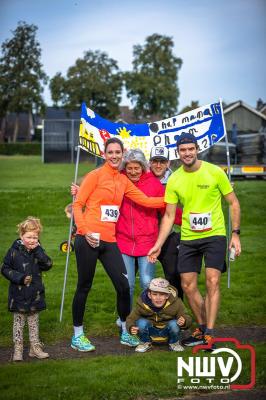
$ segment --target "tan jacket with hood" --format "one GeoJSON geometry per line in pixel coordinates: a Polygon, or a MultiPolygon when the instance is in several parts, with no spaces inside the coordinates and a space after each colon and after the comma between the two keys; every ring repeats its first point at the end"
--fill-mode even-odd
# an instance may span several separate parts
{"type": "Polygon", "coordinates": [[[136,326],[136,321],[141,318],[145,318],[152,322],[153,326],[162,330],[170,320],[177,319],[181,316],[185,318],[185,324],[180,328],[184,329],[189,328],[192,322],[191,316],[187,314],[185,307],[181,299],[177,295],[177,290],[172,286],[170,286],[171,293],[164,306],[160,309],[156,309],[156,307],[152,306],[151,300],[149,299],[148,294],[149,289],[144,290],[137,300],[136,306],[131,312],[127,318],[126,323],[127,329],[129,333],[132,326],[136,326]]]}

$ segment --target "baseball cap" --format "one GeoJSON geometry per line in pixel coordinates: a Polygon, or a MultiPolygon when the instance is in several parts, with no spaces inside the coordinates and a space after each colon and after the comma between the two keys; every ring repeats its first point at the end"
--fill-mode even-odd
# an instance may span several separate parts
{"type": "Polygon", "coordinates": [[[182,144],[186,144],[193,143],[197,145],[197,140],[195,136],[193,134],[189,133],[183,132],[177,139],[176,145],[177,147],[182,144]]]}
{"type": "Polygon", "coordinates": [[[153,147],[152,147],[150,155],[150,160],[157,159],[163,159],[168,161],[169,159],[169,152],[167,148],[162,146],[155,146],[153,147]]]}
{"type": "Polygon", "coordinates": [[[160,278],[155,278],[150,281],[148,289],[156,292],[160,292],[169,294],[170,293],[169,286],[170,285],[168,281],[166,279],[162,278],[158,277],[160,278]]]}

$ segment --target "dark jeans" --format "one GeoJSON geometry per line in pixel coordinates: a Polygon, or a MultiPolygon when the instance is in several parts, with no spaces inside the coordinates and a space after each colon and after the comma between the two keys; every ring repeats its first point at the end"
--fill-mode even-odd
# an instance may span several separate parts
{"type": "Polygon", "coordinates": [[[173,286],[178,290],[178,295],[183,301],[183,291],[181,285],[181,279],[177,269],[178,260],[178,256],[180,241],[180,233],[172,232],[168,237],[162,247],[160,255],[159,254],[158,259],[162,265],[164,272],[165,277],[170,283],[173,286]]]}
{"type": "Polygon", "coordinates": [[[139,329],[139,331],[138,335],[140,339],[141,342],[152,342],[152,337],[157,337],[168,338],[168,343],[174,343],[178,341],[179,340],[180,332],[180,328],[176,320],[171,320],[167,322],[165,328],[160,329],[153,326],[152,322],[147,319],[143,318],[141,318],[136,321],[136,325],[139,329]]]}

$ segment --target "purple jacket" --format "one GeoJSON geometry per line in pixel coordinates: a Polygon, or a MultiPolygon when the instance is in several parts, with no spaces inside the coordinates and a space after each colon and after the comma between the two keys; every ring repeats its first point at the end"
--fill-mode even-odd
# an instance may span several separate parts
{"type": "MultiPolygon", "coordinates": [[[[163,214],[164,210],[159,210],[138,205],[126,197],[124,197],[120,210],[120,215],[116,227],[116,235],[117,243],[121,253],[133,256],[146,256],[151,247],[155,244],[159,232],[158,223],[158,212],[163,214]]],[[[139,181],[135,185],[143,192],[147,195],[157,197],[164,196],[165,188],[155,176],[150,172],[142,174],[139,181]]]]}

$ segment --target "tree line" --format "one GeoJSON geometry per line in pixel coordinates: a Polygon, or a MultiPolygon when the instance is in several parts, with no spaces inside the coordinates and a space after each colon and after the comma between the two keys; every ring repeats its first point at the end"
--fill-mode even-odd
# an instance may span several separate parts
{"type": "Polygon", "coordinates": [[[113,120],[119,115],[119,107],[124,87],[132,104],[136,120],[148,120],[153,114],[164,119],[177,113],[179,95],[178,82],[178,73],[182,65],[182,59],[175,56],[173,52],[174,43],[171,37],[158,34],[153,34],[147,37],[142,45],[138,44],[133,47],[133,62],[131,71],[122,72],[119,68],[118,63],[105,52],[98,50],[85,50],[83,57],[77,59],[74,65],[69,67],[65,76],[59,71],[50,79],[45,72],[41,60],[41,46],[36,36],[38,28],[36,25],[20,21],[12,34],[12,38],[4,41],[1,46],[2,53],[0,60],[0,106],[1,130],[0,141],[3,140],[5,129],[6,118],[9,113],[15,113],[16,117],[12,141],[16,141],[19,128],[19,113],[28,113],[29,128],[28,139],[29,141],[33,130],[33,114],[44,114],[45,105],[42,95],[45,85],[49,84],[52,99],[55,106],[62,107],[68,110],[75,110],[80,109],[81,104],[84,100],[88,106],[103,117],[113,120]]]}

